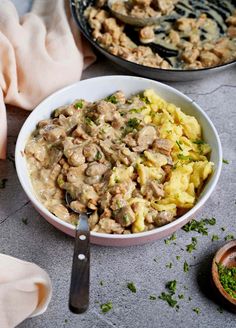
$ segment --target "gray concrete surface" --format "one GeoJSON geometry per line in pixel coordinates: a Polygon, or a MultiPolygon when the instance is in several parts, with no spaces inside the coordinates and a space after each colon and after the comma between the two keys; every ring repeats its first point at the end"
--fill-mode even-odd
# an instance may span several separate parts
{"type": "MultiPolygon", "coordinates": [[[[0,178],[8,178],[6,188],[0,190],[0,252],[35,262],[48,272],[53,282],[53,296],[48,309],[43,315],[24,321],[19,328],[60,328],[64,327],[97,328],[157,328],[161,327],[170,328],[235,328],[235,315],[224,309],[222,314],[218,310],[219,304],[211,295],[209,275],[212,256],[219,247],[225,243],[224,237],[229,234],[236,234],[235,220],[236,216],[236,174],[235,170],[236,152],[236,137],[235,133],[236,115],[236,67],[228,71],[209,79],[194,82],[170,84],[188,95],[204,108],[217,128],[223,145],[224,157],[230,163],[223,165],[222,175],[214,193],[205,206],[197,215],[197,219],[216,217],[217,225],[209,227],[209,236],[202,236],[195,233],[187,233],[181,230],[176,233],[177,240],[168,245],[162,240],[147,245],[127,248],[116,248],[92,246],[91,251],[91,300],[88,312],[80,316],[71,314],[68,309],[68,295],[73,246],[73,240],[49,225],[31,206],[18,181],[11,158],[14,153],[15,143],[18,132],[28,114],[24,111],[12,108],[8,109],[9,136],[8,141],[8,161],[0,161],[0,178]],[[165,282],[177,279],[177,294],[184,294],[184,299],[178,300],[179,312],[170,307],[160,299],[150,300],[149,295],[160,295],[165,289],[165,282]],[[197,250],[191,253],[186,252],[185,248],[191,241],[191,236],[197,236],[198,240],[197,250]],[[105,315],[101,313],[100,304],[112,301],[113,309],[105,315]],[[126,286],[128,281],[134,281],[138,292],[132,293],[126,286]],[[183,264],[186,259],[190,267],[189,272],[183,272],[183,264]],[[210,241],[213,234],[219,235],[219,241],[210,241]],[[29,219],[26,226],[22,221],[23,217],[29,219]],[[192,309],[198,307],[201,313],[197,314],[192,309]],[[172,268],[165,267],[172,261],[172,268]],[[227,228],[223,233],[221,227],[227,228]],[[178,261],[175,256],[181,256],[178,261]],[[103,287],[99,284],[103,280],[103,287]]],[[[83,73],[83,78],[112,74],[126,74],[127,72],[114,66],[100,56],[97,62],[83,73]]],[[[20,12],[26,11],[30,1],[24,0],[14,0],[20,12]]]]}

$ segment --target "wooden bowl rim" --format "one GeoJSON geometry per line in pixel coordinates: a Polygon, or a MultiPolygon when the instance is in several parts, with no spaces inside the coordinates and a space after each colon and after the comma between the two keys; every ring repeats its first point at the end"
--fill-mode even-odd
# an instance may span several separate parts
{"type": "Polygon", "coordinates": [[[219,277],[217,264],[215,263],[220,263],[220,261],[224,254],[226,252],[231,248],[236,247],[236,240],[232,240],[219,249],[216,253],[213,259],[212,266],[212,275],[214,283],[216,287],[223,297],[227,299],[229,302],[235,306],[236,306],[236,299],[232,297],[226,292],[221,283],[219,277]]]}

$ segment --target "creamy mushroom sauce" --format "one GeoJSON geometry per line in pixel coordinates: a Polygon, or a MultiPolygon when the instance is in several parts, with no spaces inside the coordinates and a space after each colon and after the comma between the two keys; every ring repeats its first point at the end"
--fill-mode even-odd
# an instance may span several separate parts
{"type": "Polygon", "coordinates": [[[97,232],[114,233],[126,233],[146,231],[166,224],[174,220],[194,205],[197,197],[212,169],[212,164],[206,157],[211,148],[201,140],[201,129],[196,119],[183,113],[180,109],[166,102],[151,90],[147,90],[128,99],[123,92],[119,91],[105,99],[91,103],[81,99],[77,100],[70,105],[57,108],[49,119],[40,121],[27,143],[25,149],[29,172],[33,186],[39,199],[46,208],[62,220],[72,223],[76,223],[76,216],[67,207],[64,199],[65,191],[69,192],[72,197],[71,208],[82,212],[89,208],[94,211],[89,219],[90,229],[97,232]]]}
{"type": "MultiPolygon", "coordinates": [[[[155,67],[165,69],[198,69],[216,66],[232,61],[236,59],[236,7],[234,2],[229,0],[202,0],[198,1],[190,0],[132,0],[133,5],[129,13],[137,17],[144,17],[153,16],[158,13],[164,18],[160,24],[139,28],[126,25],[113,17],[106,5],[106,1],[102,0],[98,0],[96,5],[88,7],[85,12],[85,16],[90,26],[93,39],[109,52],[132,62],[151,67],[155,67]]],[[[121,0],[117,0],[114,5],[116,10],[120,8],[121,13],[127,14],[127,10],[125,6],[121,5],[121,0]]]]}

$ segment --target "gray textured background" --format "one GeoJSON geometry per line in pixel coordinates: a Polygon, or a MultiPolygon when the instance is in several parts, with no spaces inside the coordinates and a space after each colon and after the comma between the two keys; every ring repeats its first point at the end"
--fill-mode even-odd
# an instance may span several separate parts
{"type": "MultiPolygon", "coordinates": [[[[212,78],[194,82],[169,84],[188,95],[204,108],[218,130],[223,146],[224,157],[229,161],[229,165],[224,164],[219,183],[214,193],[197,217],[216,217],[217,224],[209,228],[209,236],[202,236],[195,233],[187,233],[182,230],[177,232],[176,244],[166,245],[164,239],[148,245],[126,248],[116,248],[91,246],[91,301],[89,311],[85,314],[77,316],[70,313],[67,304],[73,246],[73,240],[49,225],[32,207],[28,201],[18,181],[13,164],[10,159],[14,152],[15,143],[18,132],[28,113],[12,108],[8,109],[9,136],[8,160],[0,163],[0,178],[8,178],[6,189],[0,190],[0,252],[37,263],[49,273],[53,283],[53,297],[48,309],[43,315],[23,322],[19,328],[49,328],[60,327],[103,328],[108,327],[129,328],[156,328],[160,327],[171,328],[198,328],[230,328],[235,327],[235,315],[224,309],[223,313],[218,312],[218,303],[210,296],[211,290],[209,275],[212,256],[219,247],[225,243],[224,237],[230,233],[236,234],[235,220],[236,216],[236,174],[235,170],[236,150],[235,126],[236,122],[236,66],[230,70],[212,78]],[[167,281],[177,279],[177,294],[184,294],[186,299],[178,301],[180,307],[178,312],[159,299],[149,301],[149,295],[160,295],[167,281]],[[191,236],[197,236],[198,240],[197,250],[190,254],[185,251],[185,245],[191,243],[191,236]],[[100,304],[108,301],[113,301],[113,309],[105,315],[100,312],[100,304]],[[132,280],[137,286],[137,293],[131,293],[126,284],[132,280]],[[189,273],[184,273],[183,264],[186,259],[190,267],[189,273]],[[220,235],[219,241],[212,242],[210,237],[214,234],[220,235]],[[192,311],[195,306],[201,310],[200,315],[192,311]],[[165,266],[170,262],[174,263],[172,269],[165,266]],[[28,218],[27,226],[22,222],[22,218],[28,218]],[[226,227],[226,232],[220,231],[222,226],[226,227]],[[181,256],[180,260],[175,259],[177,255],[181,256]],[[99,284],[103,280],[103,287],[99,284]]],[[[83,78],[112,74],[127,74],[124,70],[117,68],[100,56],[97,62],[84,72],[83,78]]],[[[23,0],[13,0],[21,14],[28,10],[31,1],[23,0]]]]}

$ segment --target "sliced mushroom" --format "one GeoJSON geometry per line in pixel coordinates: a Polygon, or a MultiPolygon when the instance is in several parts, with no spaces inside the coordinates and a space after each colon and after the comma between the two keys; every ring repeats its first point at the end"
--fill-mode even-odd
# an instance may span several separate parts
{"type": "Polygon", "coordinates": [[[89,176],[102,176],[108,169],[109,168],[105,165],[101,163],[93,162],[88,166],[88,167],[86,171],[86,175],[89,176]]]}
{"type": "Polygon", "coordinates": [[[157,137],[157,132],[154,126],[149,125],[144,127],[138,132],[137,141],[138,147],[134,147],[133,150],[136,151],[142,151],[148,148],[154,141],[157,137]]]}
{"type": "Polygon", "coordinates": [[[174,217],[174,214],[172,212],[168,211],[160,211],[162,212],[158,212],[156,216],[154,217],[154,221],[156,226],[162,226],[169,223],[173,221],[174,217]]]}

